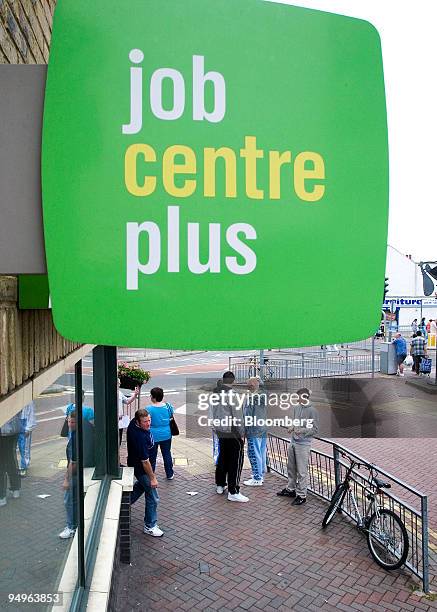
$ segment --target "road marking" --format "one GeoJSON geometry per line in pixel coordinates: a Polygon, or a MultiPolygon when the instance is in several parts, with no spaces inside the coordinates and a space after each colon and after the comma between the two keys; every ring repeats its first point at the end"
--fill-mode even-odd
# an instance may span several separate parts
{"type": "Polygon", "coordinates": [[[212,370],[192,371],[181,371],[183,372],[173,370],[165,374],[170,375],[176,376],[179,375],[187,376],[190,376],[194,374],[207,374],[222,373],[223,369],[219,369],[221,370],[212,370]]]}
{"type": "Polygon", "coordinates": [[[42,419],[37,419],[37,423],[41,423],[56,420],[65,419],[65,414],[59,416],[42,419]]]}
{"type": "Polygon", "coordinates": [[[67,405],[59,407],[57,407],[49,410],[38,412],[36,412],[36,417],[38,417],[41,415],[47,414],[55,412],[59,410],[61,410],[64,412],[64,416],[66,411],[67,405]]]}
{"type": "Polygon", "coordinates": [[[186,404],[183,404],[178,408],[174,410],[175,413],[180,414],[186,415],[186,404]]]}

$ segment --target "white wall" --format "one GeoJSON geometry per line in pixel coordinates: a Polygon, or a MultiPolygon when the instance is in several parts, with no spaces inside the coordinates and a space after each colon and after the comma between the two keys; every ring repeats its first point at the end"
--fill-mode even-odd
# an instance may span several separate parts
{"type": "MultiPolygon", "coordinates": [[[[401,253],[396,249],[388,245],[387,250],[386,275],[389,279],[388,298],[424,298],[422,275],[419,266],[405,255],[401,253]]],[[[414,318],[420,319],[421,315],[427,319],[437,319],[437,299],[429,305],[406,307],[401,307],[399,317],[399,323],[402,325],[409,325],[414,318]]],[[[430,302],[430,298],[426,298],[426,302],[430,302]]]]}

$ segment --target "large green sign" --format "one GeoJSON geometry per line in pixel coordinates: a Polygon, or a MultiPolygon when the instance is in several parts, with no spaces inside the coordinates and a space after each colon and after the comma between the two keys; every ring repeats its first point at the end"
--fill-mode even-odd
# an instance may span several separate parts
{"type": "Polygon", "coordinates": [[[59,0],[56,9],[44,115],[43,146],[43,199],[46,248],[51,297],[56,327],[67,338],[90,343],[183,348],[233,348],[299,346],[357,339],[371,335],[379,323],[385,264],[388,200],[388,161],[385,101],[380,39],[372,24],[357,19],[257,0],[59,0]]]}

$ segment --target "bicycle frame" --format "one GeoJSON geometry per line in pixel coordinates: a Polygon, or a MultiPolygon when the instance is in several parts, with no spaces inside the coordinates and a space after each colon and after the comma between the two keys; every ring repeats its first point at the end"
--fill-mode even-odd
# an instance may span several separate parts
{"type": "Polygon", "coordinates": [[[368,486],[364,487],[364,493],[369,502],[365,501],[364,504],[364,515],[361,515],[355,495],[350,485],[351,474],[356,466],[361,467],[361,464],[351,460],[351,463],[347,470],[343,483],[347,488],[347,493],[350,497],[357,517],[356,521],[358,528],[367,531],[367,526],[366,522],[372,514],[372,510],[374,507],[374,511],[378,517],[380,508],[375,497],[378,495],[378,489],[375,490],[372,484],[374,469],[372,465],[368,467],[369,471],[368,486]]]}

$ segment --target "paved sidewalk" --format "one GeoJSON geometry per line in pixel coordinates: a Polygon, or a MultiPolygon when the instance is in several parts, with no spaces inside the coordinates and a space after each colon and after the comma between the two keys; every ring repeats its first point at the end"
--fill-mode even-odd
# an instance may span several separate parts
{"type": "MultiPolygon", "coordinates": [[[[408,611],[437,609],[437,603],[412,594],[412,586],[419,583],[411,573],[403,570],[387,573],[376,565],[370,556],[365,539],[349,522],[339,516],[325,532],[320,526],[327,504],[312,495],[304,507],[292,507],[288,499],[276,497],[276,491],[284,485],[284,480],[272,474],[268,475],[262,488],[244,490],[251,498],[249,504],[231,504],[225,497],[216,495],[211,473],[199,473],[201,464],[210,471],[211,465],[206,444],[199,441],[199,454],[194,462],[197,474],[193,474],[193,460],[177,468],[175,481],[166,481],[160,464],[157,469],[160,486],[159,524],[166,533],[162,539],[154,539],[141,533],[144,503],[141,499],[132,509],[132,565],[118,568],[115,609],[120,612],[134,610],[247,610],[316,611],[349,610],[408,611]],[[195,496],[188,495],[189,490],[197,492],[195,496]]],[[[185,446],[181,438],[175,445],[175,455],[182,455],[185,446]]]]}

